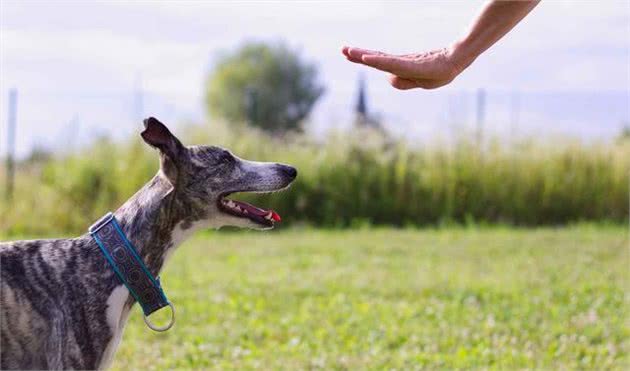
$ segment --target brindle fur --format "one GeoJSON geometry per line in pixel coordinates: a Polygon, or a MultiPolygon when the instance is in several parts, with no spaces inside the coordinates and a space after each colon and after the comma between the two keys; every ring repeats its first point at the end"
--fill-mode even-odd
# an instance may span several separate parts
{"type": "MultiPolygon", "coordinates": [[[[92,238],[86,234],[73,239],[21,241],[0,243],[0,323],[1,327],[0,350],[0,365],[2,369],[94,369],[107,367],[114,353],[128,314],[135,301],[131,295],[126,295],[114,324],[108,318],[108,300],[115,290],[123,287],[92,238]]],[[[146,129],[142,134],[145,141],[159,150],[161,162],[160,172],[114,213],[126,235],[136,248],[153,275],[157,276],[171,252],[181,240],[181,235],[190,235],[195,229],[228,225],[265,229],[250,220],[227,215],[217,209],[217,199],[228,192],[250,191],[267,192],[286,188],[296,176],[296,170],[286,165],[245,161],[218,147],[202,146],[185,147],[157,120],[151,118],[144,121],[146,129]]]]}

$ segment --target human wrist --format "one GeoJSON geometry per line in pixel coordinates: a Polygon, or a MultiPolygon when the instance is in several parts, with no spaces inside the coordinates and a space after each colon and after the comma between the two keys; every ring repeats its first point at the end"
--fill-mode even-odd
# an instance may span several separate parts
{"type": "Polygon", "coordinates": [[[474,49],[469,41],[466,38],[455,41],[449,48],[448,47],[449,51],[448,55],[451,62],[457,69],[458,74],[472,64],[479,54],[474,49]]]}

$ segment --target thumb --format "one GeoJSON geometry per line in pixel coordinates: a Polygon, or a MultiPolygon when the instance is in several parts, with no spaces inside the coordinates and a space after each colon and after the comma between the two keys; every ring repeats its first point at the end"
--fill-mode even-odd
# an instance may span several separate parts
{"type": "Polygon", "coordinates": [[[399,77],[400,76],[393,75],[389,75],[389,80],[391,85],[395,88],[401,90],[406,90],[414,88],[417,88],[418,86],[414,81],[399,77]]]}

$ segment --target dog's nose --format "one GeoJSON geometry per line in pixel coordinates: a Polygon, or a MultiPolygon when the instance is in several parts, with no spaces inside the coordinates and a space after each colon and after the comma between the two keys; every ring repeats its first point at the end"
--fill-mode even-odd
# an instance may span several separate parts
{"type": "Polygon", "coordinates": [[[295,179],[297,175],[297,169],[296,169],[293,167],[285,165],[281,165],[279,164],[280,171],[285,175],[291,178],[291,179],[295,179]]]}

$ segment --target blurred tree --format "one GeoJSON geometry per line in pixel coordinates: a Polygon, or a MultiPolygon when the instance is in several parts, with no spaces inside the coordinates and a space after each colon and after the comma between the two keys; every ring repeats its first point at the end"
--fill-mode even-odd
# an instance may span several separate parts
{"type": "Polygon", "coordinates": [[[290,130],[299,130],[301,121],[307,117],[318,98],[322,96],[324,89],[319,83],[317,77],[318,71],[314,64],[304,61],[296,51],[291,50],[281,43],[270,45],[262,43],[250,43],[243,46],[234,53],[222,57],[208,80],[206,99],[208,111],[233,122],[246,121],[250,124],[276,134],[290,130]]]}

